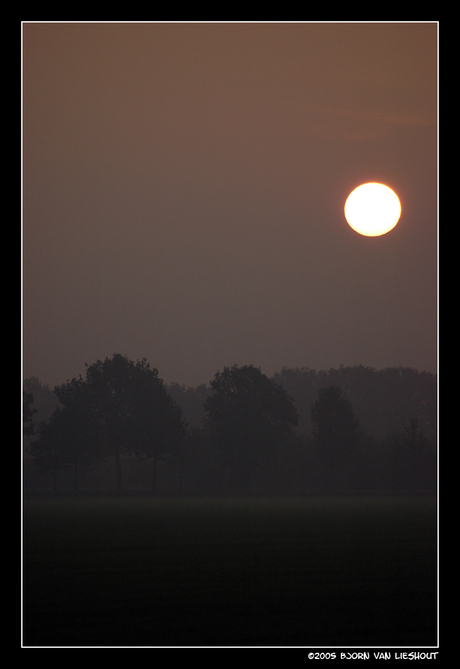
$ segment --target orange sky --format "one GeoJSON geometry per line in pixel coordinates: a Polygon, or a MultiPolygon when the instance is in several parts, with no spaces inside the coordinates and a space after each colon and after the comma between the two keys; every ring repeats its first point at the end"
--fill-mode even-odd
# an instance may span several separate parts
{"type": "Polygon", "coordinates": [[[225,365],[254,364],[270,375],[285,366],[319,369],[358,364],[379,368],[400,365],[436,372],[437,154],[437,23],[278,23],[23,23],[23,376],[34,376],[53,386],[84,372],[84,365],[119,352],[133,359],[146,357],[165,380],[194,385],[208,381],[225,365]],[[403,213],[396,229],[381,238],[364,238],[349,229],[342,208],[349,192],[365,181],[380,181],[394,188],[401,200],[403,213]]]}

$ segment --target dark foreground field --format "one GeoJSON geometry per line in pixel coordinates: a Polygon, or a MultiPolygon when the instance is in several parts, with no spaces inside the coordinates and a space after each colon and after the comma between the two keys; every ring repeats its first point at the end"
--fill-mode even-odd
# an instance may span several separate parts
{"type": "Polygon", "coordinates": [[[317,647],[374,646],[434,646],[437,642],[436,500],[391,498],[331,499],[246,499],[224,500],[170,499],[132,499],[32,500],[24,501],[23,562],[23,646],[302,646],[317,647]]]}

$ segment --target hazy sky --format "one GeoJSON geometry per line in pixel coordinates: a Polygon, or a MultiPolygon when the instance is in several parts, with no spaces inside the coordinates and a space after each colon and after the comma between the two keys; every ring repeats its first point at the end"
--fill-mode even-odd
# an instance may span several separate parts
{"type": "Polygon", "coordinates": [[[401,365],[436,372],[437,348],[437,23],[276,23],[23,23],[23,376],[35,376],[52,387],[85,372],[84,365],[120,352],[133,360],[146,357],[167,383],[206,384],[226,365],[254,364],[270,375],[286,366],[320,369],[361,364],[378,369],[401,365]],[[349,227],[342,212],[347,195],[357,186],[368,181],[384,182],[395,190],[403,203],[401,220],[391,233],[375,238],[360,236],[349,227]]]}

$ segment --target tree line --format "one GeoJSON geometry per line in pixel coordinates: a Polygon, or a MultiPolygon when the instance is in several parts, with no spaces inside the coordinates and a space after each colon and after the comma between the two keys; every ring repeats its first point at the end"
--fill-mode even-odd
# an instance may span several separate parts
{"type": "Polygon", "coordinates": [[[284,370],[270,378],[252,365],[227,367],[216,373],[213,380],[194,389],[164,382],[145,359],[135,362],[120,354],[116,354],[87,366],[85,377],[75,378],[49,391],[36,378],[24,381],[23,410],[24,438],[36,470],[46,473],[51,488],[56,490],[64,472],[72,471],[74,491],[79,491],[81,475],[90,468],[98,471],[105,462],[112,468],[112,488],[119,494],[124,491],[127,461],[143,464],[142,484],[156,494],[159,487],[184,494],[301,494],[310,492],[403,491],[436,491],[436,376],[405,368],[390,368],[379,372],[363,366],[316,372],[307,368],[284,370]]]}

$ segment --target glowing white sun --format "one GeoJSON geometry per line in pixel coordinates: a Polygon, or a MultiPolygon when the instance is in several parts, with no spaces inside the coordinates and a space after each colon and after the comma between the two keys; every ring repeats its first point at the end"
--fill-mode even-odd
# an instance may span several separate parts
{"type": "Polygon", "coordinates": [[[366,183],[353,190],[346,200],[344,209],[345,217],[350,227],[360,234],[367,236],[379,236],[388,232],[396,226],[401,214],[401,205],[398,197],[390,187],[379,183],[366,183]]]}

